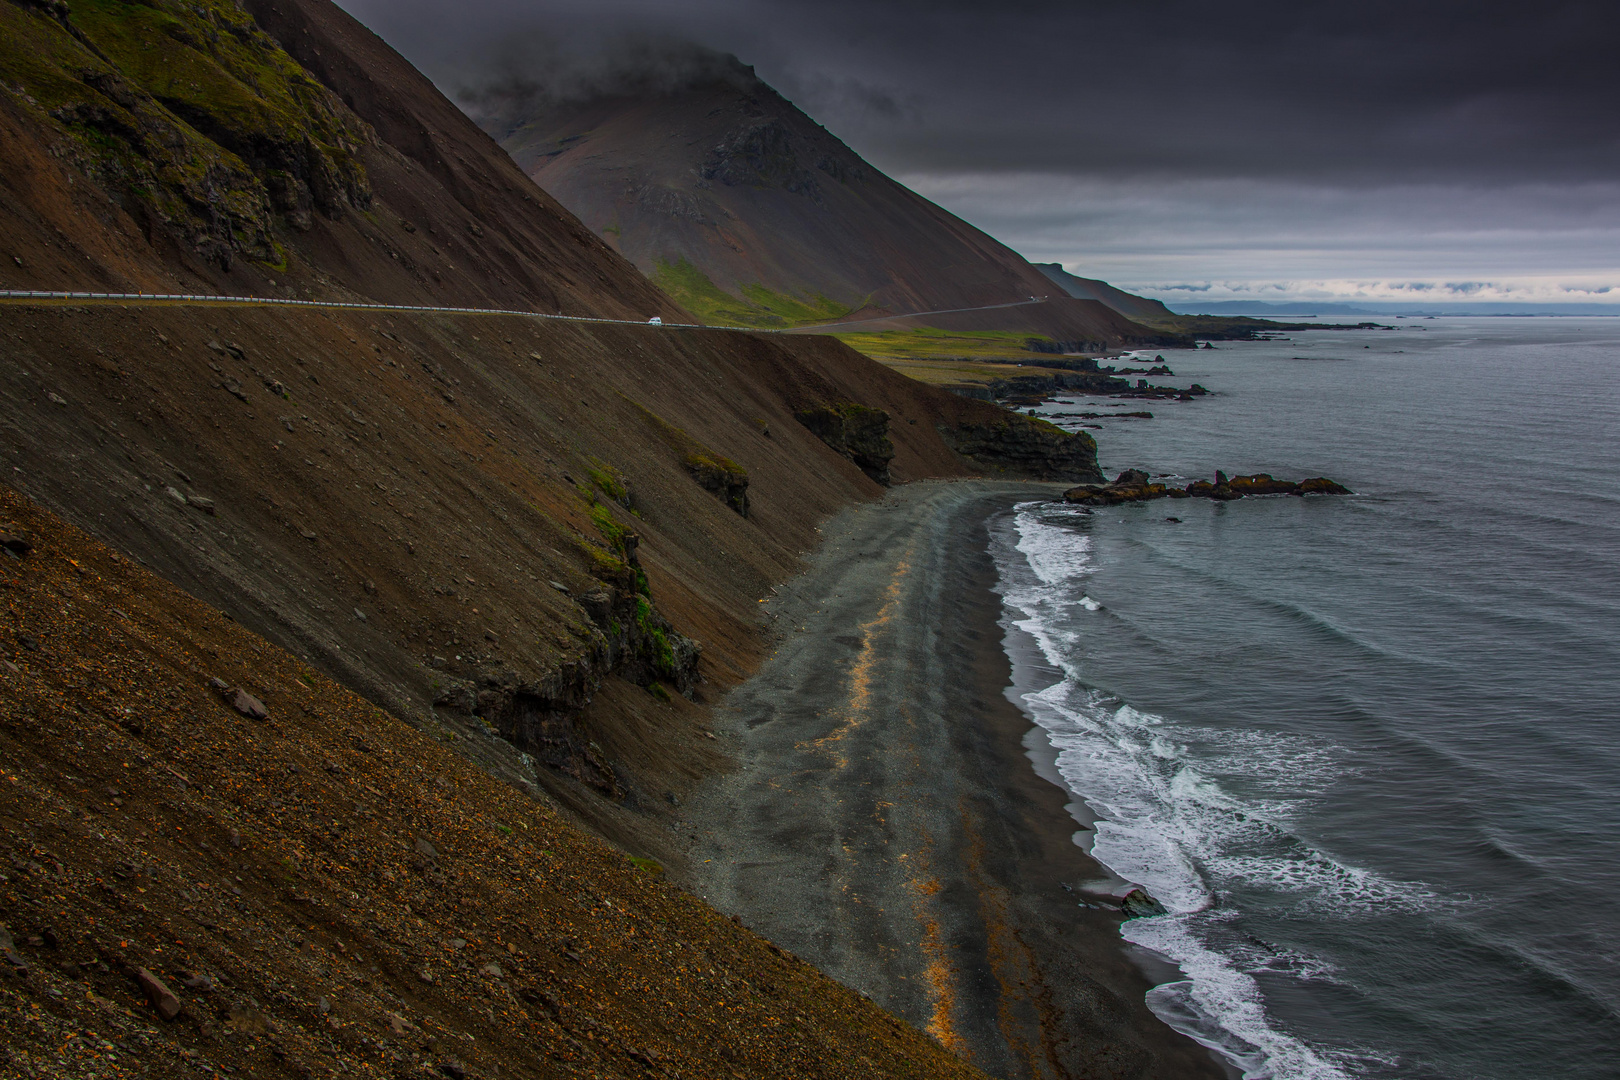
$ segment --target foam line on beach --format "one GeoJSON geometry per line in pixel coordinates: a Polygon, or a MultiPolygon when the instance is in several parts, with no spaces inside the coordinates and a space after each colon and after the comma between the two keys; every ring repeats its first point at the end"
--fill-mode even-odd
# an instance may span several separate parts
{"type": "Polygon", "coordinates": [[[1094,539],[1070,508],[1028,502],[1018,507],[993,539],[1007,623],[1030,640],[1061,679],[1020,694],[1021,705],[1057,749],[1057,769],[1067,787],[1096,815],[1091,852],[1105,867],[1154,896],[1171,914],[1125,922],[1124,937],[1171,960],[1188,976],[1155,989],[1148,1002],[1167,1023],[1226,1057],[1249,1077],[1277,1080],[1339,1080],[1350,1075],[1332,1056],[1279,1029],[1269,1016],[1251,968],[1298,978],[1330,977],[1326,966],[1302,956],[1276,967],[1276,957],[1245,959],[1212,942],[1212,931],[1232,914],[1220,908],[1224,884],[1262,890],[1283,904],[1337,918],[1432,906],[1440,899],[1420,884],[1393,881],[1336,860],[1300,839],[1290,828],[1301,808],[1345,770],[1341,748],[1273,732],[1178,725],[1088,686],[1078,662],[1083,638],[1106,625],[1088,620],[1099,606],[1084,590],[1097,571],[1094,539]],[[1249,791],[1236,797],[1221,781],[1224,775],[1244,776],[1249,791]]]}

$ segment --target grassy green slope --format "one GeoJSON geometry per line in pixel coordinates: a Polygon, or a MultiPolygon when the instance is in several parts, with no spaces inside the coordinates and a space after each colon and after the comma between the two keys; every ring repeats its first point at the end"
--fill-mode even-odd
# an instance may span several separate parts
{"type": "Polygon", "coordinates": [[[761,284],[743,286],[741,299],[722,290],[698,267],[683,257],[673,262],[658,260],[652,279],[666,294],[708,324],[737,325],[764,328],[784,328],[832,321],[848,316],[853,308],[820,295],[803,298],[771,290],[761,284]]]}

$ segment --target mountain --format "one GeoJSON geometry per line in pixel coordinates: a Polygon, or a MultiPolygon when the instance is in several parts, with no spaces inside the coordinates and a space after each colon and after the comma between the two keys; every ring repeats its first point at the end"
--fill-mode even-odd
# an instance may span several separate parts
{"type": "MultiPolygon", "coordinates": [[[[687,843],[678,802],[729,759],[710,731],[712,702],[770,655],[759,599],[798,571],[823,519],[904,480],[979,475],[1096,478],[1095,443],[1045,423],[910,381],[831,339],[648,325],[691,317],[519,170],[504,151],[387,46],[328,0],[44,0],[0,5],[0,287],[307,299],[309,307],[119,298],[0,301],[0,577],[10,620],[0,654],[0,754],[7,762],[0,948],[11,972],[0,1022],[7,1064],[28,1074],[110,1069],[86,1056],[117,1040],[118,1067],[165,1075],[181,1059],[256,1075],[643,1075],[651,1064],[682,1075],[833,1076],[851,1059],[873,1076],[972,1075],[970,1067],[679,889],[687,843]],[[345,300],[481,309],[419,312],[320,305],[345,300]],[[623,319],[622,323],[548,320],[488,308],[623,319]]],[[[1087,1059],[1149,1063],[1129,1027],[1151,1022],[1139,993],[1097,992],[1098,1025],[1076,1020],[1056,1036],[1087,1059]]],[[[933,1010],[922,985],[885,1005],[920,1027],[933,1010]]],[[[991,959],[962,949],[955,962],[988,974],[991,959]]],[[[1033,975],[1008,994],[1050,994],[1033,975]]]]}
{"type": "Polygon", "coordinates": [[[206,3],[200,15],[162,1],[150,4],[9,4],[0,9],[4,72],[14,90],[0,101],[0,150],[5,157],[7,259],[0,266],[0,287],[26,286],[369,299],[389,302],[520,308],[628,318],[680,317],[680,310],[526,179],[494,145],[381,41],[334,9],[291,3],[206,3]]]}
{"type": "Polygon", "coordinates": [[[1094,444],[1032,420],[916,385],[828,339],[649,329],[646,318],[691,318],[520,172],[505,153],[389,47],[327,0],[176,3],[0,6],[0,62],[12,83],[0,102],[0,239],[6,288],[187,292],[512,309],[631,320],[620,326],[490,316],[115,303],[6,307],[0,379],[12,484],[400,716],[433,730],[447,722],[495,725],[512,747],[469,743],[493,767],[551,788],[611,832],[625,795],[668,785],[587,750],[615,738],[591,727],[584,706],[617,676],[643,686],[661,676],[683,691],[735,681],[757,657],[754,600],[795,565],[819,517],[896,479],[1005,470],[1014,459],[1064,477],[1095,473],[1094,444]],[[641,595],[661,622],[619,617],[641,595]],[[700,653],[670,653],[671,636],[707,643],[700,653]],[[519,750],[553,766],[534,775],[519,750]]]}
{"type": "Polygon", "coordinates": [[[1144,323],[1173,323],[1177,315],[1161,302],[1131,294],[1100,280],[1079,277],[1066,272],[1059,263],[1034,263],[1034,267],[1071,297],[1098,301],[1130,319],[1144,323]]]}
{"type": "MultiPolygon", "coordinates": [[[[1043,273],[1004,245],[884,175],[731,57],[718,75],[680,89],[563,100],[532,92],[480,98],[473,106],[482,123],[531,177],[670,294],[710,321],[776,326],[1000,305],[1063,295],[1043,273]]],[[[1035,306],[999,311],[992,328],[1048,334],[1065,341],[1155,340],[1153,330],[1122,326],[1107,304],[1092,298],[1032,317],[1035,306]]]]}

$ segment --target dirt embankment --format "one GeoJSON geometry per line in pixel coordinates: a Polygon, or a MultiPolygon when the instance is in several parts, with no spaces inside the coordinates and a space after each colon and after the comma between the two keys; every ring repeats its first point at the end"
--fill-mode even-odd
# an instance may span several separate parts
{"type": "Polygon", "coordinates": [[[8,491],[0,488],[0,593],[5,603],[0,675],[0,1072],[17,1077],[334,1076],[425,1077],[969,1077],[981,1075],[920,1034],[606,845],[241,626],[8,491]],[[268,716],[246,715],[213,682],[262,700],[268,716]]]}
{"type": "Polygon", "coordinates": [[[254,309],[9,307],[0,310],[0,433],[9,482],[396,714],[455,744],[499,776],[550,790],[627,844],[658,854],[665,798],[716,764],[693,705],[744,676],[759,655],[756,598],[795,569],[819,518],[882,489],[793,418],[811,402],[861,402],[887,416],[894,479],[973,472],[939,435],[970,421],[1024,423],[1022,418],[915,384],[828,340],[542,323],[513,317],[398,317],[254,309]],[[693,454],[730,461],[747,482],[747,516],[703,485],[693,454]],[[702,645],[695,669],[676,673],[660,656],[659,635],[702,645]]]}

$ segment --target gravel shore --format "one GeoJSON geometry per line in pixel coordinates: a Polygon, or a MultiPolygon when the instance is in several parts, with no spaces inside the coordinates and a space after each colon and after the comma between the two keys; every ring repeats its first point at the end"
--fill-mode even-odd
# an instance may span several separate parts
{"type": "Polygon", "coordinates": [[[912,1022],[992,1074],[1007,1077],[1220,1077],[1227,1074],[1207,1052],[1162,1024],[1142,1002],[1150,983],[1118,938],[1118,913],[1079,907],[1071,888],[1107,875],[1074,844],[1064,791],[1037,776],[1022,742],[1031,725],[1004,694],[1010,677],[984,522],[1019,501],[1056,496],[1058,486],[994,481],[915,483],[828,521],[807,573],[785,585],[767,607],[779,630],[775,651],[754,677],[731,693],[718,714],[719,731],[741,763],[688,806],[695,889],[710,902],[912,1022]]]}

